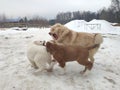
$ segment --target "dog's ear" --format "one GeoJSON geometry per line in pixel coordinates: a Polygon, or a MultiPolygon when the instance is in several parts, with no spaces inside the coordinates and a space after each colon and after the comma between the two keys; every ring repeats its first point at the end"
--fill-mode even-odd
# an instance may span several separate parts
{"type": "Polygon", "coordinates": [[[50,46],[51,44],[52,43],[48,42],[47,41],[46,46],[50,46]]]}
{"type": "Polygon", "coordinates": [[[58,23],[57,22],[56,24],[52,26],[56,27],[61,27],[62,24],[58,23]]]}

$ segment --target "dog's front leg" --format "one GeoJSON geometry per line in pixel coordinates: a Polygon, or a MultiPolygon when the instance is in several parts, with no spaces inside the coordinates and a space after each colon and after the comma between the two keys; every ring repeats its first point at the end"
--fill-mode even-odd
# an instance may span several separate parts
{"type": "Polygon", "coordinates": [[[49,68],[47,70],[48,72],[52,72],[54,65],[57,63],[56,60],[51,60],[53,61],[49,64],[49,68]]]}
{"type": "Polygon", "coordinates": [[[59,66],[63,69],[62,75],[66,74],[66,71],[65,62],[59,62],[59,66]]]}

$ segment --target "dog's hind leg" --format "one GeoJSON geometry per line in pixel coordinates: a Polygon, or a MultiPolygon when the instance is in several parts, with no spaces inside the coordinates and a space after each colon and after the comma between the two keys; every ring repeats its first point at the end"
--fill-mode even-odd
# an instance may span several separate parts
{"type": "Polygon", "coordinates": [[[91,62],[94,63],[94,56],[98,50],[100,46],[100,44],[96,45],[95,46],[95,47],[89,50],[89,57],[91,62]]]}
{"type": "Polygon", "coordinates": [[[89,57],[91,62],[94,63],[94,56],[96,52],[97,52],[99,47],[96,47],[96,48],[89,50],[89,57]]]}
{"type": "Polygon", "coordinates": [[[79,73],[85,76],[87,76],[90,72],[90,71],[86,65],[85,68],[85,69],[79,73]]]}
{"type": "Polygon", "coordinates": [[[89,60],[89,64],[86,65],[87,69],[90,70],[92,69],[93,65],[94,64],[90,61],[89,60]]]}
{"type": "Polygon", "coordinates": [[[77,60],[78,63],[85,66],[85,69],[81,72],[84,73],[87,71],[85,70],[91,70],[93,66],[93,64],[90,60],[89,62],[88,59],[80,60],[81,59],[77,60]]]}
{"type": "Polygon", "coordinates": [[[94,57],[93,56],[89,56],[91,62],[94,63],[94,57]]]}
{"type": "Polygon", "coordinates": [[[85,65],[85,69],[79,73],[84,74],[86,72],[87,68],[85,65]]]}

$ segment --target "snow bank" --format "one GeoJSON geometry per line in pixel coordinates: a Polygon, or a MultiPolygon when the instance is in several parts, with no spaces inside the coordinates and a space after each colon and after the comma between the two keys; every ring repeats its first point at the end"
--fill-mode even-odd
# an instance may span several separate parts
{"type": "Polygon", "coordinates": [[[79,29],[83,30],[84,28],[84,24],[87,23],[85,20],[75,20],[71,21],[64,25],[71,29],[75,30],[79,30],[79,29]]]}
{"type": "Polygon", "coordinates": [[[112,26],[110,22],[103,20],[97,20],[95,19],[89,22],[87,22],[83,20],[75,20],[71,21],[64,25],[67,27],[73,30],[80,32],[85,32],[100,33],[107,33],[116,34],[120,34],[120,31],[117,29],[116,31],[116,27],[112,26]]]}
{"type": "Polygon", "coordinates": [[[95,19],[87,23],[90,24],[100,24],[100,29],[99,30],[103,32],[109,33],[114,30],[114,28],[111,24],[110,22],[103,20],[95,20],[95,19]]]}

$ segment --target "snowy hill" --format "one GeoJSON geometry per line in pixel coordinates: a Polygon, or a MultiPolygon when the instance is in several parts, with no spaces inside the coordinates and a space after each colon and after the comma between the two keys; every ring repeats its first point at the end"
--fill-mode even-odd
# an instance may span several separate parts
{"type": "Polygon", "coordinates": [[[119,31],[116,27],[113,27],[111,23],[104,20],[97,20],[95,19],[89,22],[87,22],[83,20],[74,20],[69,22],[65,24],[65,26],[73,30],[80,32],[90,32],[97,33],[95,32],[100,33],[113,33],[111,34],[115,33],[114,34],[120,33],[120,29],[119,31]]]}
{"type": "Polygon", "coordinates": [[[87,22],[84,20],[75,20],[71,21],[64,25],[71,29],[78,31],[79,31],[80,28],[82,32],[83,29],[84,31],[84,26],[87,22]]]}

